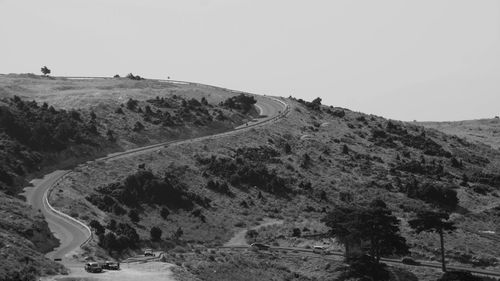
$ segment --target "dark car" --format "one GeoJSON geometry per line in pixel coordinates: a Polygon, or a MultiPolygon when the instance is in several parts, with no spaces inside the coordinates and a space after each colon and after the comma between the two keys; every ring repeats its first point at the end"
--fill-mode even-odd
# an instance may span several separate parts
{"type": "Polygon", "coordinates": [[[253,243],[252,245],[251,243],[251,248],[257,250],[269,250],[271,246],[260,243],[253,243]]]}
{"type": "Polygon", "coordinates": [[[102,268],[100,264],[96,262],[89,262],[85,264],[85,270],[88,272],[94,273],[98,273],[102,272],[102,268]]]}
{"type": "Polygon", "coordinates": [[[420,265],[420,262],[417,261],[410,257],[405,257],[400,261],[404,264],[411,265],[420,265]]]}
{"type": "Polygon", "coordinates": [[[105,269],[110,270],[119,270],[120,268],[120,264],[117,262],[110,261],[106,261],[103,265],[102,267],[105,269]]]}

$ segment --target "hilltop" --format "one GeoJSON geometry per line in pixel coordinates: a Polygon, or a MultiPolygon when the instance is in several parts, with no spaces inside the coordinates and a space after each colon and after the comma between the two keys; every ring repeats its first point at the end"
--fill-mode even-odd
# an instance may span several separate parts
{"type": "Polygon", "coordinates": [[[438,122],[419,122],[419,124],[427,128],[432,128],[447,134],[454,135],[466,139],[471,142],[478,143],[483,143],[490,146],[495,149],[500,149],[500,119],[496,117],[491,119],[468,120],[462,121],[438,122]]]}

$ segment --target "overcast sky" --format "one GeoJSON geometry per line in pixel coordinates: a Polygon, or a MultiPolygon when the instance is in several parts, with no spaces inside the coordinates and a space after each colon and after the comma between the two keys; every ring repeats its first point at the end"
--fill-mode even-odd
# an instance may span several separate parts
{"type": "Polygon", "coordinates": [[[342,0],[311,1],[273,0],[135,0],[56,0],[0,0],[0,73],[39,73],[40,66],[47,65],[54,75],[103,76],[124,75],[130,72],[149,78],[172,78],[206,83],[263,94],[298,97],[309,100],[319,96],[327,104],[401,120],[455,120],[489,118],[500,114],[500,2],[487,0],[342,0]]]}

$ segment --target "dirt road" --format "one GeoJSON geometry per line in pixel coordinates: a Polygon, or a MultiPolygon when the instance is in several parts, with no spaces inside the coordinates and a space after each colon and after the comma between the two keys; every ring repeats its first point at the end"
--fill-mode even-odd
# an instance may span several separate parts
{"type": "Polygon", "coordinates": [[[223,245],[226,246],[243,246],[248,245],[245,238],[247,231],[251,229],[253,230],[257,230],[263,227],[272,225],[281,224],[283,223],[283,220],[272,219],[270,218],[265,218],[262,223],[249,229],[244,229],[238,230],[235,234],[228,242],[223,245]]]}

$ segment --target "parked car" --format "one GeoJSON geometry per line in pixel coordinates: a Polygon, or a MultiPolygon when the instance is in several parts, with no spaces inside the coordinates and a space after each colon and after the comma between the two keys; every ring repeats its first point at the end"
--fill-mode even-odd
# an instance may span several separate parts
{"type": "Polygon", "coordinates": [[[148,248],[144,250],[144,256],[154,256],[153,250],[148,248]]]}
{"type": "Polygon", "coordinates": [[[328,253],[328,252],[325,246],[313,246],[313,253],[320,254],[324,255],[328,253]]]}
{"type": "Polygon", "coordinates": [[[106,261],[103,265],[103,269],[112,270],[119,270],[120,268],[120,264],[117,262],[110,261],[106,261]]]}
{"type": "Polygon", "coordinates": [[[103,271],[101,265],[99,263],[95,262],[89,262],[85,264],[85,270],[88,272],[95,273],[99,273],[103,271]]]}
{"type": "Polygon", "coordinates": [[[414,265],[420,265],[420,262],[417,261],[410,257],[405,257],[404,258],[403,257],[401,261],[403,264],[414,265]]]}
{"type": "Polygon", "coordinates": [[[252,245],[251,243],[251,248],[257,250],[269,250],[271,246],[260,243],[253,243],[252,245]]]}

